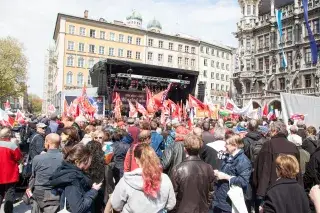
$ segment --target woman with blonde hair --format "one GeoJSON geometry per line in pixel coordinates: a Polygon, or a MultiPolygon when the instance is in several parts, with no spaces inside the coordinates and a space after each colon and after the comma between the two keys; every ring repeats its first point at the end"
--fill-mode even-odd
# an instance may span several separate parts
{"type": "Polygon", "coordinates": [[[131,172],[126,172],[117,185],[111,198],[111,202],[112,208],[119,212],[152,213],[157,213],[163,210],[172,210],[176,203],[176,199],[172,184],[168,176],[162,172],[159,159],[153,149],[147,144],[142,143],[136,146],[134,150],[134,156],[139,167],[131,172]]]}
{"type": "Polygon", "coordinates": [[[296,158],[292,155],[280,154],[276,159],[275,163],[276,165],[276,171],[278,178],[276,182],[272,185],[270,187],[267,192],[263,208],[263,213],[309,213],[310,211],[308,198],[302,186],[296,180],[299,173],[299,164],[296,158]]]}

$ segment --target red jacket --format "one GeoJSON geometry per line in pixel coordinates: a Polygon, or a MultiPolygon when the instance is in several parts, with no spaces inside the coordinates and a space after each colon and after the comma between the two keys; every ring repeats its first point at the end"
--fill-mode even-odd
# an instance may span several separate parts
{"type": "Polygon", "coordinates": [[[4,184],[18,182],[19,180],[19,170],[18,165],[19,167],[19,161],[21,161],[23,157],[21,152],[16,143],[9,141],[1,140],[0,143],[0,161],[1,169],[0,180],[0,184],[4,184]]]}
{"type": "Polygon", "coordinates": [[[129,126],[127,130],[128,132],[129,133],[130,133],[134,141],[133,140],[133,144],[139,143],[138,142],[138,137],[140,130],[138,127],[134,126],[129,126]]]}

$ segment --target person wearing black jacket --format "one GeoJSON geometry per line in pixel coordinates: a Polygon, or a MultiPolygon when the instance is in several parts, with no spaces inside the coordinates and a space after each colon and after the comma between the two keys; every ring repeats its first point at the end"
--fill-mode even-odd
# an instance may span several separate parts
{"type": "Polygon", "coordinates": [[[66,201],[67,210],[71,212],[80,213],[93,213],[93,202],[97,195],[102,183],[96,184],[95,182],[92,186],[92,182],[90,178],[84,173],[90,168],[92,156],[88,148],[81,144],[77,144],[69,151],[65,157],[66,160],[62,162],[62,164],[54,173],[50,178],[48,185],[52,186],[56,192],[61,192],[60,204],[60,208],[63,209],[66,201]]]}
{"type": "Polygon", "coordinates": [[[41,154],[41,152],[45,150],[44,144],[45,142],[45,132],[47,125],[46,125],[42,123],[38,123],[36,126],[37,130],[31,137],[30,139],[29,152],[29,156],[30,160],[34,160],[32,159],[37,155],[41,154]]]}
{"type": "Polygon", "coordinates": [[[311,155],[313,154],[319,145],[319,142],[316,136],[317,133],[315,127],[311,126],[310,125],[307,129],[307,136],[305,140],[303,140],[302,147],[305,150],[311,155]]]}
{"type": "Polygon", "coordinates": [[[253,119],[249,121],[248,125],[248,129],[249,131],[243,139],[244,147],[244,151],[247,157],[253,162],[253,160],[254,156],[251,156],[250,153],[250,149],[251,145],[255,143],[261,139],[263,137],[261,133],[259,132],[258,131],[258,121],[253,119]]]}

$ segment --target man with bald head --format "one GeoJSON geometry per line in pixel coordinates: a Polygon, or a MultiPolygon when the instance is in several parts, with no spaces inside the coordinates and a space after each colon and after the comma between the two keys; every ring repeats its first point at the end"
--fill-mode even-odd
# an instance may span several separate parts
{"type": "Polygon", "coordinates": [[[57,168],[61,165],[63,160],[63,156],[59,149],[61,140],[59,135],[55,133],[51,133],[46,136],[44,146],[47,151],[46,153],[35,156],[32,162],[32,176],[30,182],[34,181],[34,185],[32,190],[33,194],[34,201],[32,207],[32,212],[42,212],[46,213],[56,212],[59,208],[59,202],[60,198],[55,196],[51,192],[51,186],[48,186],[49,179],[57,168]],[[48,200],[50,203],[48,204],[48,200]]]}

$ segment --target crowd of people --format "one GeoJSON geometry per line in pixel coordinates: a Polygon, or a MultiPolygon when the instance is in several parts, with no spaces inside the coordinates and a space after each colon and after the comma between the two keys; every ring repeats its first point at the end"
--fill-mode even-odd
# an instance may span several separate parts
{"type": "Polygon", "coordinates": [[[0,207],[4,200],[4,213],[12,213],[15,200],[15,187],[23,179],[29,183],[23,200],[32,207],[32,213],[52,213],[61,212],[84,213],[108,213],[112,212],[135,213],[229,213],[233,212],[278,213],[320,213],[320,158],[319,137],[315,127],[308,126],[302,121],[288,121],[288,125],[281,121],[254,120],[240,117],[239,120],[213,120],[208,118],[196,120],[191,128],[186,121],[170,120],[164,125],[160,124],[160,119],[125,118],[119,119],[107,118],[88,121],[84,116],[59,118],[54,114],[49,117],[33,117],[14,128],[0,127],[0,207]],[[243,196],[233,196],[238,188],[237,193],[243,196]]]}

